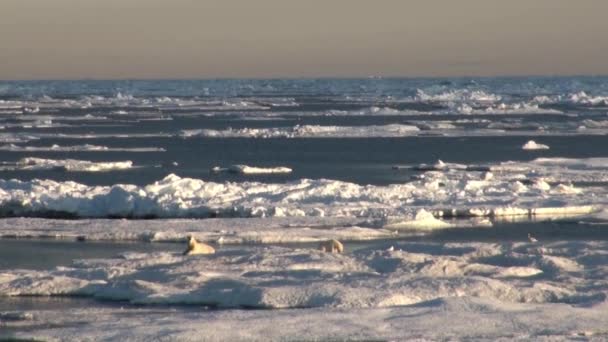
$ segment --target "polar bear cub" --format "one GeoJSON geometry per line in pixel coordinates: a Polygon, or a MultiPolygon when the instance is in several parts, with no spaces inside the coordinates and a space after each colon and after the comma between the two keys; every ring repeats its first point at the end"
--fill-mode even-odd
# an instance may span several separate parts
{"type": "Polygon", "coordinates": [[[324,252],[335,253],[343,253],[344,248],[342,243],[336,239],[332,239],[332,240],[325,241],[321,243],[320,242],[319,249],[324,252]]]}
{"type": "Polygon", "coordinates": [[[185,250],[183,254],[186,255],[207,254],[211,254],[215,253],[215,249],[211,246],[201,242],[198,242],[193,236],[189,236],[188,245],[187,249],[185,250]]]}

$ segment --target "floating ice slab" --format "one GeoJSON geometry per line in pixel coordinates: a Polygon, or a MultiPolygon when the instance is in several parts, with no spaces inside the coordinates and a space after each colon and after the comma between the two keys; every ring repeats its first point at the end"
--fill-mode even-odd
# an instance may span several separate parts
{"type": "Polygon", "coordinates": [[[73,152],[77,151],[98,152],[165,152],[165,148],[153,147],[112,147],[88,144],[68,146],[63,146],[55,144],[50,146],[21,146],[13,144],[5,145],[0,146],[0,150],[4,151],[19,152],[40,152],[44,151],[61,152],[73,152]]]}
{"type": "Polygon", "coordinates": [[[45,170],[54,169],[72,172],[103,172],[108,171],[129,169],[133,167],[133,163],[131,161],[109,162],[94,162],[90,161],[69,159],[59,160],[36,158],[31,157],[21,159],[12,165],[6,163],[2,166],[0,168],[4,170],[45,170]]]}
{"type": "Polygon", "coordinates": [[[239,165],[233,165],[229,167],[225,168],[219,167],[220,166],[213,167],[211,171],[216,173],[221,172],[227,172],[239,174],[284,174],[291,173],[293,169],[286,167],[267,167],[269,168],[251,166],[238,164],[239,165]]]}
{"type": "Polygon", "coordinates": [[[549,145],[539,144],[532,140],[531,140],[522,146],[523,151],[524,150],[544,150],[549,149],[549,145]]]}
{"type": "Polygon", "coordinates": [[[185,138],[196,137],[219,138],[330,138],[369,137],[390,137],[409,136],[415,134],[419,131],[418,127],[409,125],[395,124],[381,126],[377,125],[369,126],[330,126],[308,125],[298,125],[291,127],[265,128],[252,128],[217,130],[208,129],[192,130],[183,130],[181,136],[185,138]]]}
{"type": "Polygon", "coordinates": [[[475,108],[465,103],[457,107],[457,111],[461,114],[489,115],[498,114],[512,115],[513,114],[563,114],[563,112],[559,110],[540,107],[536,104],[528,103],[501,103],[497,105],[488,106],[488,107],[475,108]]]}

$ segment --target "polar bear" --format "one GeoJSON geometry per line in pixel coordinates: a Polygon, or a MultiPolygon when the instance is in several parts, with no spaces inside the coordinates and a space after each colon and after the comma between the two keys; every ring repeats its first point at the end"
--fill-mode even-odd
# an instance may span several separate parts
{"type": "Polygon", "coordinates": [[[332,239],[332,240],[325,241],[321,243],[320,242],[319,249],[324,252],[335,253],[343,253],[344,248],[342,243],[336,239],[332,239]]]}
{"type": "Polygon", "coordinates": [[[207,254],[213,254],[215,253],[215,249],[211,246],[204,243],[198,242],[193,236],[189,236],[187,249],[184,251],[183,255],[207,254]]]}

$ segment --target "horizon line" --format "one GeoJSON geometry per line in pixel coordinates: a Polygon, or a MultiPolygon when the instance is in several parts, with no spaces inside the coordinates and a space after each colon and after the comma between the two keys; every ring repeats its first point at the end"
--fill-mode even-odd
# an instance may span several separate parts
{"type": "Polygon", "coordinates": [[[86,77],[78,78],[32,78],[10,79],[0,78],[0,82],[24,82],[47,81],[51,82],[94,81],[201,81],[224,80],[322,80],[353,80],[376,79],[479,79],[497,79],[501,78],[505,79],[512,78],[559,78],[582,77],[608,77],[608,74],[599,73],[597,74],[582,74],[575,73],[571,74],[519,74],[509,75],[505,74],[489,75],[472,75],[450,76],[406,76],[402,75],[386,76],[380,75],[358,76],[293,76],[259,77],[185,77],[138,77],[116,78],[111,77],[107,78],[86,77]]]}

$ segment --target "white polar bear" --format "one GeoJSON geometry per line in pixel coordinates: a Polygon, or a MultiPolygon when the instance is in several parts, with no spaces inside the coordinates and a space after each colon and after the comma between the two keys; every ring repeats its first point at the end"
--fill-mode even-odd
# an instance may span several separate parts
{"type": "Polygon", "coordinates": [[[321,243],[320,242],[319,249],[324,252],[335,253],[343,253],[344,248],[342,243],[337,240],[333,239],[331,240],[325,241],[321,243]]]}
{"type": "Polygon", "coordinates": [[[187,249],[184,251],[183,255],[209,254],[213,254],[215,253],[215,249],[211,246],[204,243],[198,242],[193,236],[189,236],[188,245],[187,249]]]}

